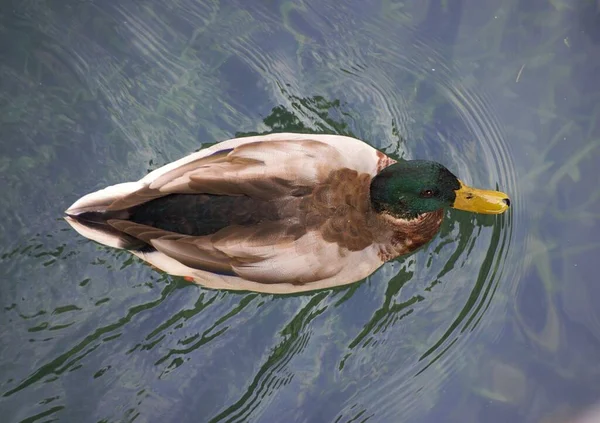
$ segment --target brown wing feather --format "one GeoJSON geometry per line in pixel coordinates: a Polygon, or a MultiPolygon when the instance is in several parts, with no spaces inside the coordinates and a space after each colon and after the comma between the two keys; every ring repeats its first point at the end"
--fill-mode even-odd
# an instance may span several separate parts
{"type": "Polygon", "coordinates": [[[113,219],[107,223],[118,230],[142,240],[151,245],[160,252],[191,268],[215,273],[233,275],[252,281],[263,283],[307,283],[320,280],[338,273],[343,265],[341,260],[345,254],[334,244],[325,242],[317,231],[305,232],[300,236],[281,222],[267,222],[251,226],[230,226],[212,235],[195,237],[178,234],[123,220],[113,219]]]}
{"type": "Polygon", "coordinates": [[[217,273],[234,275],[231,263],[231,258],[224,254],[211,248],[205,248],[206,242],[201,242],[193,237],[189,237],[193,239],[186,238],[170,239],[156,239],[151,242],[152,246],[164,254],[191,268],[213,272],[217,273]]]}
{"type": "Polygon", "coordinates": [[[246,195],[263,199],[270,199],[290,195],[295,196],[304,194],[311,186],[326,179],[331,170],[341,167],[345,164],[346,160],[337,149],[327,144],[313,140],[254,142],[219,151],[171,170],[160,176],[146,186],[117,200],[106,208],[110,211],[126,209],[172,193],[187,194],[246,195]]]}
{"type": "Polygon", "coordinates": [[[227,160],[227,156],[233,149],[226,149],[198,159],[169,171],[164,174],[148,185],[134,192],[116,200],[106,209],[107,211],[122,210],[132,207],[175,192],[182,193],[195,193],[189,187],[189,179],[185,176],[201,167],[222,162],[227,160]],[[171,183],[171,190],[165,189],[171,183]],[[179,192],[176,188],[179,187],[179,192]]]}
{"type": "Polygon", "coordinates": [[[112,219],[106,223],[118,230],[143,241],[152,246],[161,252],[185,265],[196,269],[219,273],[234,274],[231,265],[231,257],[213,248],[205,237],[196,237],[179,234],[124,220],[112,219]]]}

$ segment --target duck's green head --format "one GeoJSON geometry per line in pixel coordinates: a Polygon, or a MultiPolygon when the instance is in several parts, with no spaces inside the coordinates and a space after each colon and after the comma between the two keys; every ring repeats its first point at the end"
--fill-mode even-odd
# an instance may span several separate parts
{"type": "Polygon", "coordinates": [[[420,160],[398,162],[386,168],[373,178],[370,189],[372,205],[377,212],[388,213],[398,218],[413,219],[422,214],[450,207],[471,212],[487,214],[501,214],[510,207],[510,200],[506,194],[498,191],[484,190],[469,187],[463,183],[444,166],[436,162],[420,160]]]}

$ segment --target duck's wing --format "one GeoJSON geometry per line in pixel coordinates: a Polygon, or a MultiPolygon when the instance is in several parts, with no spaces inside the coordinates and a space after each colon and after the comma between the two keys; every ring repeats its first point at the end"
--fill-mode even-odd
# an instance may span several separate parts
{"type": "MultiPolygon", "coordinates": [[[[319,231],[310,231],[297,233],[282,224],[270,222],[247,227],[237,226],[230,226],[212,235],[204,236],[186,236],[123,220],[109,220],[109,224],[119,231],[135,238],[140,239],[154,247],[156,252],[173,260],[159,260],[164,271],[173,274],[190,275],[205,272],[208,278],[211,273],[260,284],[291,284],[299,287],[333,278],[349,269],[356,269],[359,279],[372,271],[382,263],[375,245],[353,253],[335,243],[326,242],[319,231]],[[369,267],[367,272],[363,268],[369,267]]],[[[345,283],[354,282],[347,279],[345,283]]],[[[200,277],[199,283],[204,283],[200,277]]]]}
{"type": "Polygon", "coordinates": [[[303,140],[304,141],[257,142],[220,150],[206,157],[198,158],[164,173],[139,190],[111,204],[108,210],[120,210],[134,206],[158,197],[170,194],[209,194],[234,196],[243,195],[259,199],[279,198],[288,195],[295,195],[325,179],[332,169],[346,166],[348,160],[336,148],[317,141],[303,140]]]}
{"type": "Polygon", "coordinates": [[[348,168],[373,175],[393,161],[383,154],[361,141],[350,137],[328,135],[273,134],[266,136],[239,138],[223,142],[174,162],[152,172],[138,182],[121,184],[84,196],[70,207],[67,214],[74,215],[89,211],[113,211],[126,209],[165,195],[174,193],[187,194],[194,193],[226,195],[246,195],[263,199],[299,194],[305,189],[323,181],[333,169],[348,168]]]}

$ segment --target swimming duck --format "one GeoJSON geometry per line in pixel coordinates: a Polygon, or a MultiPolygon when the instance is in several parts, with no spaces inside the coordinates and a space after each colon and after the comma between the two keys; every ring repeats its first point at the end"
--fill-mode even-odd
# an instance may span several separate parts
{"type": "Polygon", "coordinates": [[[80,234],[101,244],[129,251],[160,270],[209,288],[274,293],[291,293],[341,286],[364,279],[387,261],[414,251],[432,239],[439,230],[446,208],[489,214],[501,214],[509,208],[510,200],[505,193],[468,187],[440,163],[421,160],[396,161],[360,140],[346,136],[282,133],[226,140],[155,170],[138,181],[117,184],[84,196],[66,210],[66,221],[80,234]]]}

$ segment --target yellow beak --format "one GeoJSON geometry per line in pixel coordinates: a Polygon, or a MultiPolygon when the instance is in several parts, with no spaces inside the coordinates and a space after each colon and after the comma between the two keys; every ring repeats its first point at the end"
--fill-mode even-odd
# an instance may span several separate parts
{"type": "Polygon", "coordinates": [[[456,195],[456,199],[453,205],[453,208],[461,210],[484,214],[500,214],[506,211],[510,205],[510,200],[507,194],[497,191],[476,189],[466,185],[461,181],[459,181],[461,185],[459,189],[455,191],[456,195]]]}

